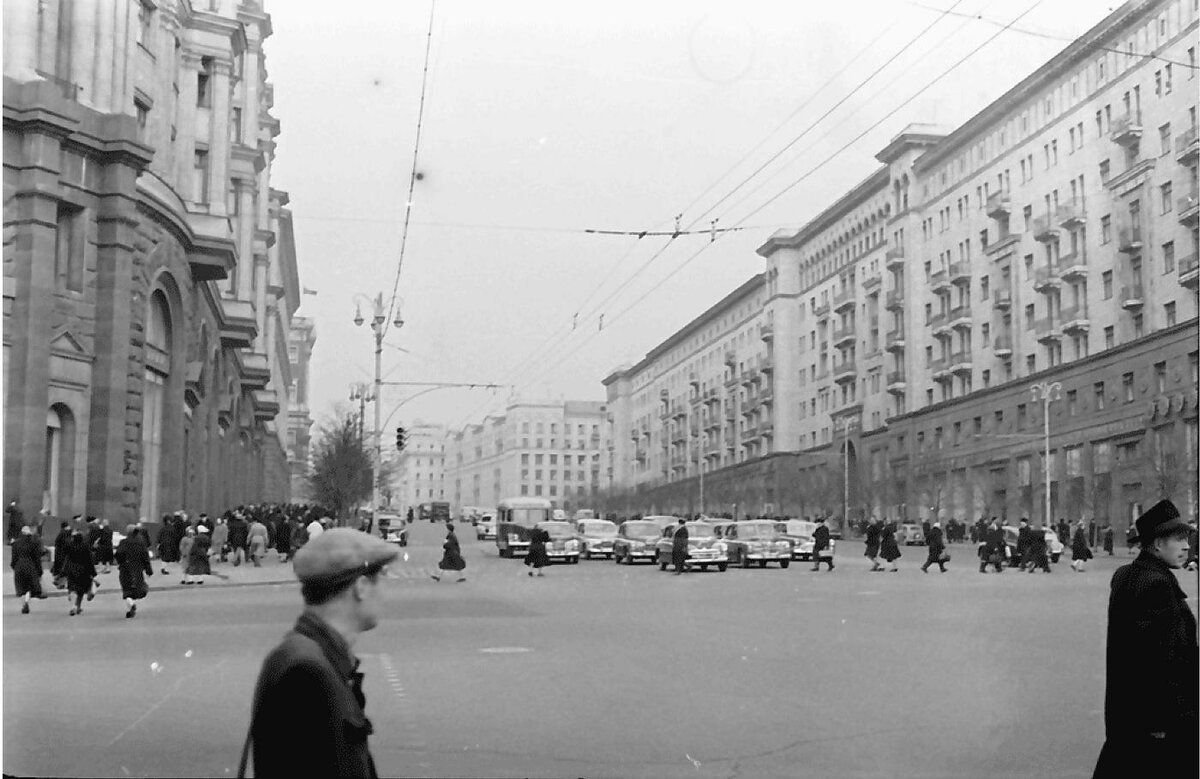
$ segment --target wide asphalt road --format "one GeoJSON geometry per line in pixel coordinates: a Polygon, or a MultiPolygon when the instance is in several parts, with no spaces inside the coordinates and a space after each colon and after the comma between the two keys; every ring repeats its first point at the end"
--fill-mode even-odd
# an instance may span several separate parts
{"type": "MultiPolygon", "coordinates": [[[[806,566],[670,575],[648,565],[628,567],[598,560],[550,568],[543,579],[530,579],[519,561],[498,559],[493,542],[476,542],[469,528],[461,530],[468,582],[432,581],[428,576],[440,555],[441,528],[417,523],[407,559],[395,567],[387,619],[360,640],[375,758],[383,776],[587,777],[1089,777],[1103,737],[1105,611],[1109,576],[1126,555],[1098,560],[1082,575],[1062,561],[1051,574],[978,574],[968,546],[952,545],[951,573],[920,573],[923,548],[905,548],[900,573],[869,573],[859,543],[842,542],[835,572],[811,573],[806,566]]],[[[154,591],[131,621],[111,590],[70,619],[62,597],[35,602],[33,615],[21,616],[15,598],[3,599],[3,770],[10,774],[56,776],[234,776],[261,658],[288,628],[301,608],[296,584],[154,591]]],[[[1179,574],[1195,608],[1197,575],[1179,574]]]]}

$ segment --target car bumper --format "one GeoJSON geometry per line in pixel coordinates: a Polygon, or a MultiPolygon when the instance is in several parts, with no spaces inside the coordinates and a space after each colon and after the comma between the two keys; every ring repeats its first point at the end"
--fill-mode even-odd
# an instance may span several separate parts
{"type": "Polygon", "coordinates": [[[579,560],[579,552],[547,551],[547,558],[552,561],[562,561],[579,560]]]}
{"type": "Polygon", "coordinates": [[[620,554],[626,557],[637,560],[637,559],[654,560],[657,556],[657,551],[653,549],[645,549],[641,550],[623,550],[620,554]]]}
{"type": "Polygon", "coordinates": [[[693,554],[688,556],[687,560],[687,564],[692,565],[703,565],[728,563],[728,558],[724,555],[697,555],[693,554]]]}
{"type": "Polygon", "coordinates": [[[792,552],[748,552],[745,556],[746,559],[753,561],[790,561],[792,558],[792,552]]]}

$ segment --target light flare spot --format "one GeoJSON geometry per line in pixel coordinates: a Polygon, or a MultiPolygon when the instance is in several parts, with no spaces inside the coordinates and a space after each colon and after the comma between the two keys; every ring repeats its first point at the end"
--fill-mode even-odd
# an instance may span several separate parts
{"type": "Polygon", "coordinates": [[[184,657],[190,659],[193,655],[194,654],[193,650],[189,649],[184,653],[184,657]]]}
{"type": "Polygon", "coordinates": [[[162,667],[156,660],[150,664],[150,669],[153,673],[157,674],[162,671],[162,667]]]}

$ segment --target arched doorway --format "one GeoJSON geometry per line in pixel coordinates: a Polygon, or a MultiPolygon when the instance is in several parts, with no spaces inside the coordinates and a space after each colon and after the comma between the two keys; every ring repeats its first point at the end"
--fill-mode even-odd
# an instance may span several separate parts
{"type": "Polygon", "coordinates": [[[56,404],[47,411],[42,508],[55,517],[70,513],[74,486],[75,437],[76,429],[74,417],[65,405],[56,404]]]}
{"type": "Polygon", "coordinates": [[[173,343],[168,304],[163,291],[155,291],[150,300],[146,331],[142,429],[142,479],[140,516],[149,519],[159,517],[160,511],[162,478],[164,417],[173,343]]]}

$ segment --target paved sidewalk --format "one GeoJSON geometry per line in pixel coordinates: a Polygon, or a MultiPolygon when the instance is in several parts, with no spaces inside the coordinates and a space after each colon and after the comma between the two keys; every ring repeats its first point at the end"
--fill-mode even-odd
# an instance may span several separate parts
{"type": "MultiPolygon", "coordinates": [[[[296,582],[291,563],[281,563],[276,553],[271,552],[258,568],[248,561],[236,567],[231,563],[212,563],[213,575],[205,577],[205,585],[181,585],[183,566],[179,563],[166,563],[168,574],[163,574],[164,563],[156,559],[151,560],[155,575],[146,578],[152,591],[185,590],[290,583],[296,582]]],[[[4,570],[2,594],[6,597],[15,596],[15,587],[10,565],[10,547],[4,546],[4,570]]],[[[114,564],[108,574],[100,573],[98,577],[102,591],[119,592],[120,588],[116,568],[114,564]]],[[[44,563],[42,582],[44,592],[50,597],[65,596],[65,592],[54,587],[48,563],[44,563]]]]}

